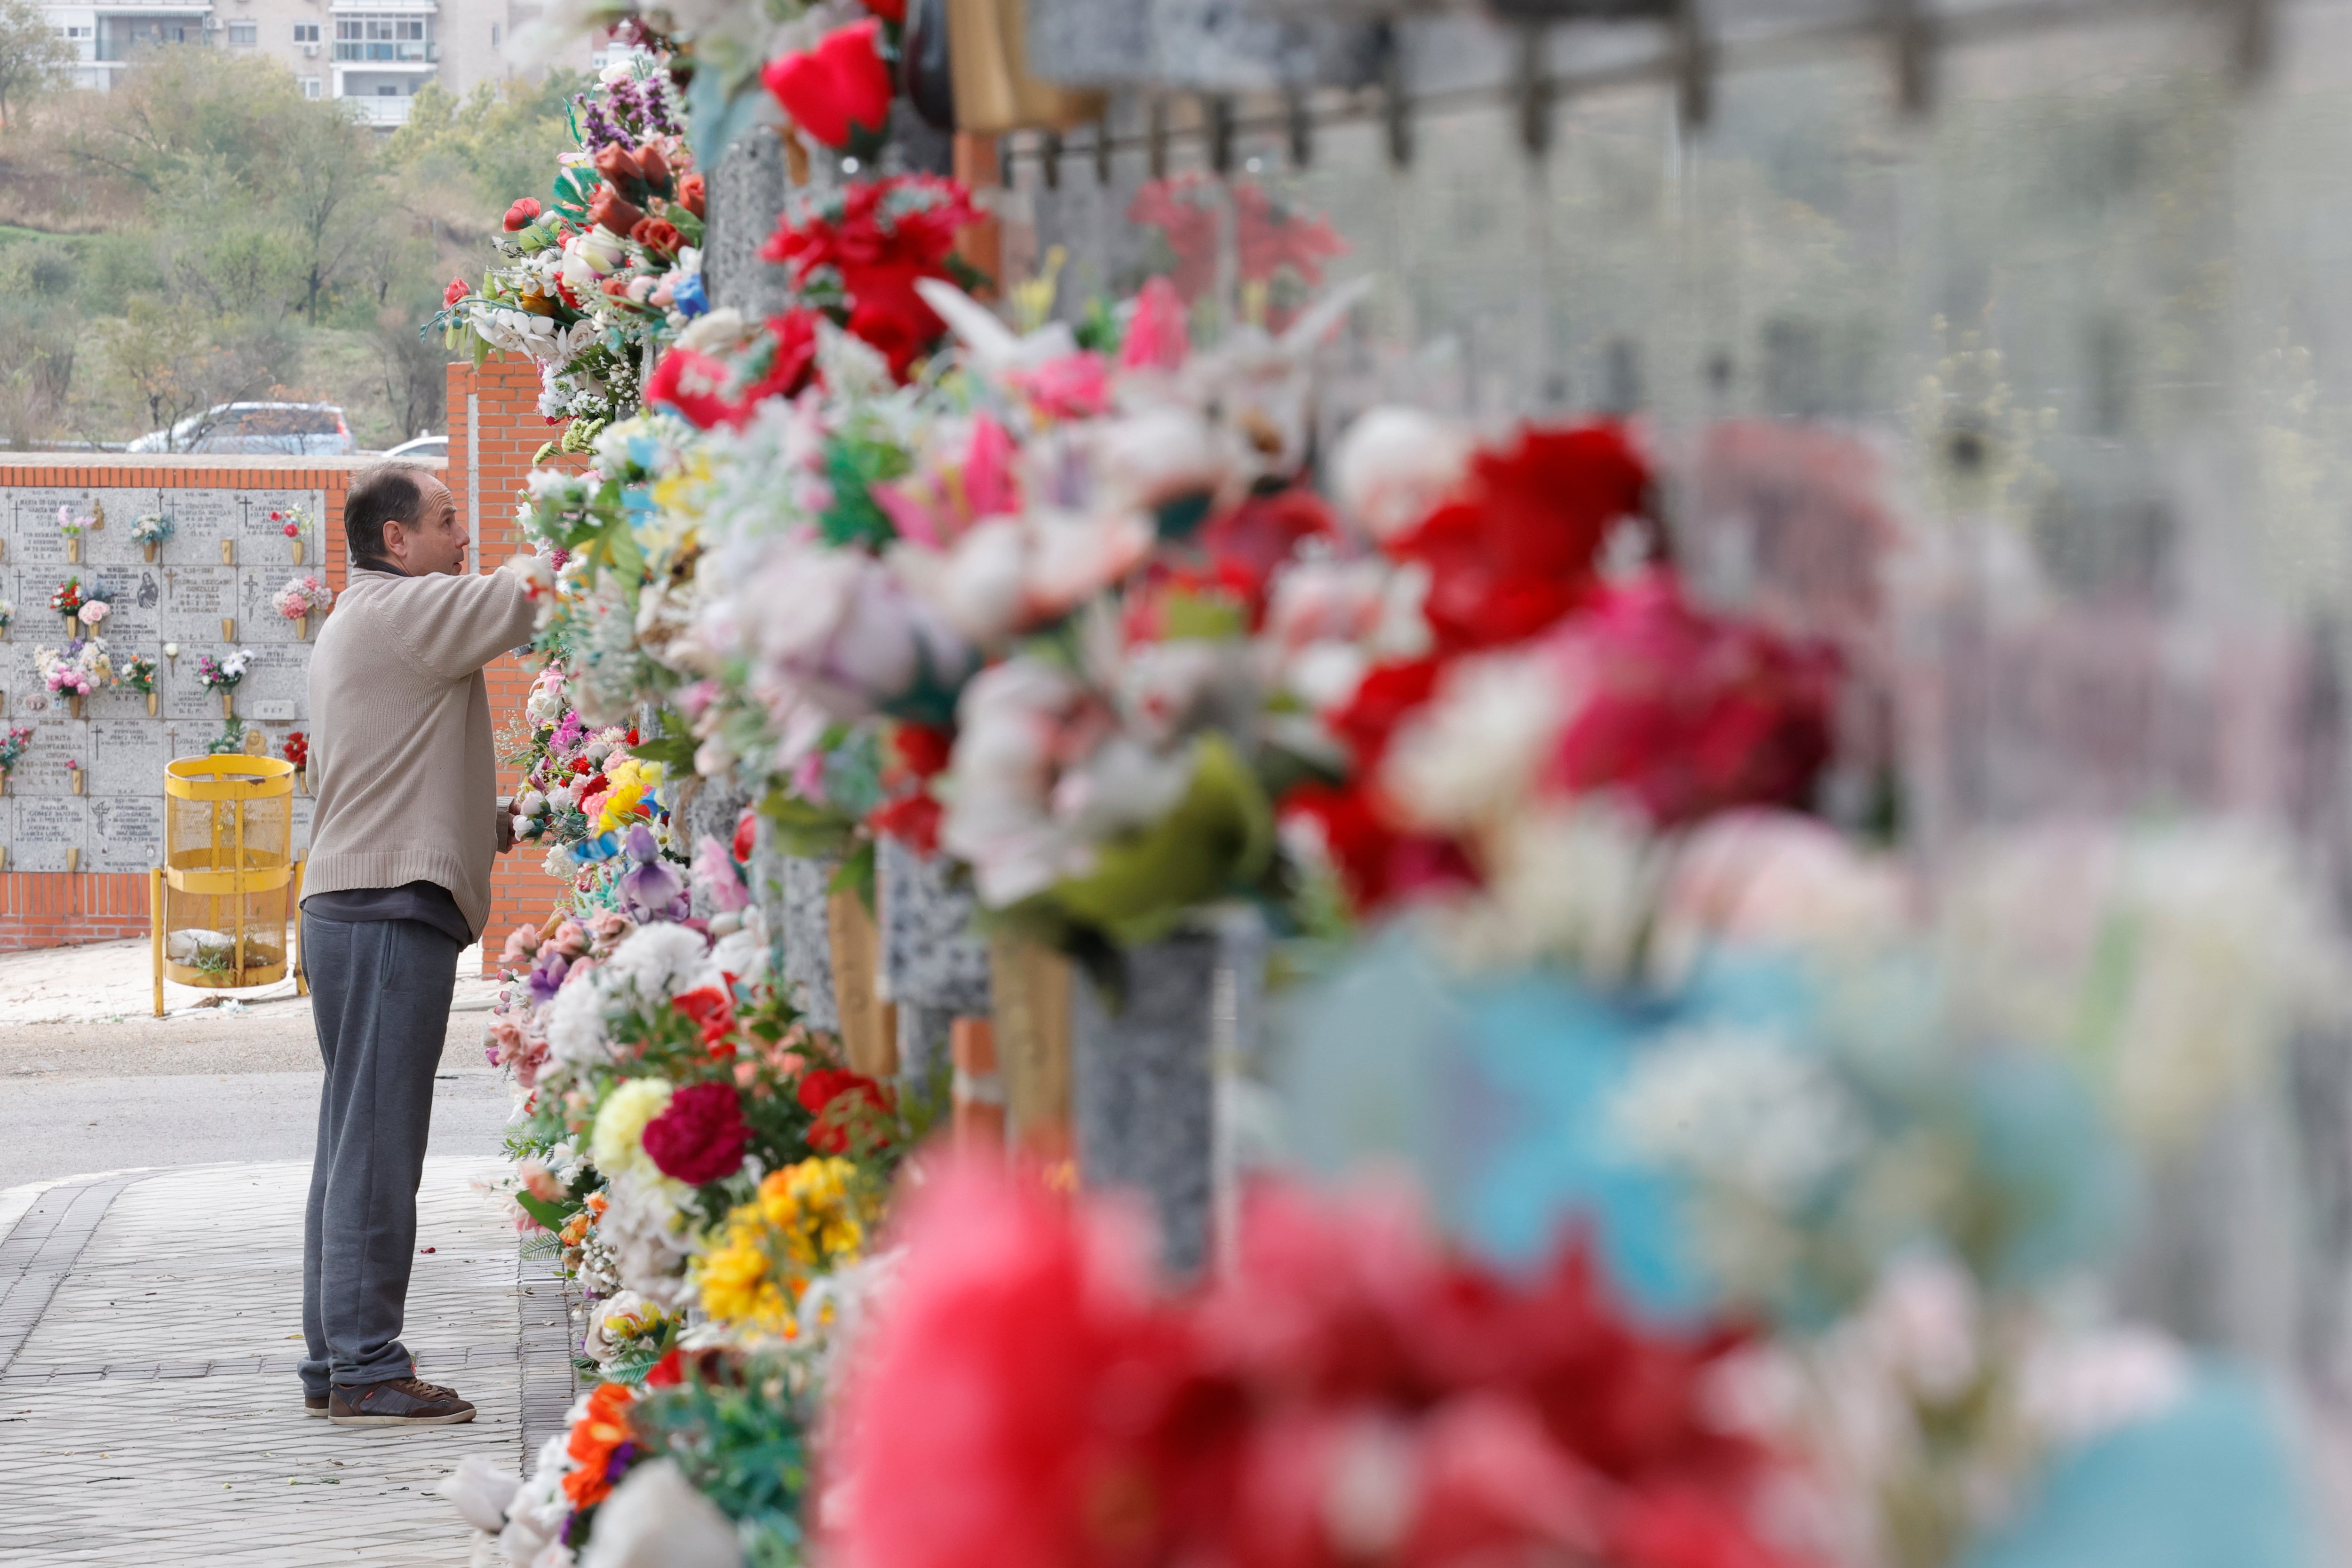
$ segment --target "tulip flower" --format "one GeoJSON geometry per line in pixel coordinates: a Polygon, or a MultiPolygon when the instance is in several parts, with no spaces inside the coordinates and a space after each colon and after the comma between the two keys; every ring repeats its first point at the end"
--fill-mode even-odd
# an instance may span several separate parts
{"type": "Polygon", "coordinates": [[[646,216],[643,209],[625,198],[610,184],[599,188],[590,202],[587,214],[592,224],[616,235],[626,236],[634,226],[646,216]]]}
{"type": "Polygon", "coordinates": [[[827,147],[845,148],[856,135],[877,136],[887,123],[894,88],[878,49],[880,18],[870,18],[832,32],[812,49],[788,54],[768,63],[761,73],[763,83],[796,124],[827,147]]]}

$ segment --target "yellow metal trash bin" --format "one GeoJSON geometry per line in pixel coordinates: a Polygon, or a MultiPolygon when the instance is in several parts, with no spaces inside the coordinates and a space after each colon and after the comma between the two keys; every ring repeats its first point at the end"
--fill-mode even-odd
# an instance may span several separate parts
{"type": "Polygon", "coordinates": [[[236,754],[176,758],[166,765],[166,863],[151,873],[155,1013],[163,1015],[164,979],[193,987],[245,988],[272,984],[294,970],[300,991],[298,908],[302,866],[291,852],[294,768],[283,759],[236,754]]]}

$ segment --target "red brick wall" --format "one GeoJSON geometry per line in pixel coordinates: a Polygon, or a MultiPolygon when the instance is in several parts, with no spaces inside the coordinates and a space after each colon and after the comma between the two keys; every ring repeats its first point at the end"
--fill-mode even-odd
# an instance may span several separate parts
{"type": "MultiPolygon", "coordinates": [[[[494,570],[510,557],[529,550],[515,525],[516,505],[530,469],[532,455],[559,431],[536,412],[541,382],[532,361],[493,358],[479,366],[453,362],[447,372],[450,448],[446,477],[474,540],[476,560],[480,570],[494,570]]],[[[496,959],[508,934],[519,925],[540,925],[567,889],[541,870],[543,852],[523,845],[497,863],[493,879],[493,904],[484,936],[484,973],[495,973],[496,959]]],[[[501,731],[518,716],[538,665],[503,654],[485,671],[495,724],[501,731]]],[[[509,796],[520,787],[519,770],[501,765],[500,793],[509,796]]],[[[550,463],[584,468],[583,457],[556,457],[550,463]]]]}
{"type": "MultiPolygon", "coordinates": [[[[319,488],[327,497],[320,539],[328,585],[340,593],[345,583],[346,562],[341,546],[342,506],[352,475],[373,460],[109,455],[104,461],[69,460],[52,455],[0,453],[0,487],[319,488]]],[[[148,936],[150,928],[148,879],[143,873],[0,873],[0,952],[148,936]]]]}

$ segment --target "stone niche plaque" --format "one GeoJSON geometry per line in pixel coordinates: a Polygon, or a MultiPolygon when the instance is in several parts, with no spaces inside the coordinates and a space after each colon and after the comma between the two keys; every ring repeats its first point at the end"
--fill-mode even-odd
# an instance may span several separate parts
{"type": "Polygon", "coordinates": [[[168,567],[162,570],[161,632],[163,639],[183,643],[218,643],[222,637],[221,621],[242,616],[242,574],[237,569],[213,565],[168,567]]]}
{"type": "Polygon", "coordinates": [[[162,794],[164,766],[170,759],[169,742],[162,726],[143,716],[134,718],[100,718],[89,724],[90,778],[84,790],[88,795],[109,798],[162,794]]]}
{"type": "Polygon", "coordinates": [[[63,872],[68,869],[68,851],[86,851],[88,801],[79,797],[16,797],[13,779],[9,790],[15,805],[9,870],[33,872],[63,872]]]}
{"type": "Polygon", "coordinates": [[[163,862],[165,841],[163,820],[164,800],[157,796],[101,797],[87,802],[87,829],[86,868],[103,871],[142,871],[163,862]]]}
{"type": "Polygon", "coordinates": [[[58,528],[58,507],[68,507],[77,515],[87,515],[95,497],[91,491],[44,487],[9,490],[6,517],[9,531],[8,556],[25,569],[38,568],[55,574],[42,590],[42,605],[56,583],[80,570],[68,562],[67,539],[58,528]]]}

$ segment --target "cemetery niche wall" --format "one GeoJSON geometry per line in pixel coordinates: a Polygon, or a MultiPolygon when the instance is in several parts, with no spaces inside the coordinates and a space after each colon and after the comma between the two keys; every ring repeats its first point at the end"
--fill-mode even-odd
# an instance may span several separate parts
{"type": "MultiPolygon", "coordinates": [[[[0,596],[9,613],[0,635],[0,740],[13,737],[15,758],[0,779],[0,946],[23,946],[143,933],[147,871],[163,860],[165,763],[219,748],[282,758],[308,734],[307,658],[320,619],[291,621],[275,604],[291,581],[315,580],[322,599],[341,587],[341,504],[351,473],[363,464],[206,458],[80,465],[0,462],[0,596]],[[79,700],[47,678],[44,659],[72,658],[76,635],[103,642],[103,674],[87,651],[79,659],[91,689],[79,700]],[[109,607],[95,625],[66,618],[61,607],[98,591],[109,607]],[[225,693],[216,681],[243,651],[243,675],[225,693]],[[141,689],[136,661],[152,663],[151,692],[141,689]],[[89,879],[123,879],[101,892],[89,879]]],[[[312,802],[299,791],[294,804],[293,851],[306,852],[312,802]]]]}

